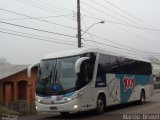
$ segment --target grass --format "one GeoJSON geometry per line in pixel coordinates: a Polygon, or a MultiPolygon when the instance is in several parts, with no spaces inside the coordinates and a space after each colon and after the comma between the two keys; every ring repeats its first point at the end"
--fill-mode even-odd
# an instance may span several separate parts
{"type": "Polygon", "coordinates": [[[3,114],[11,115],[15,115],[22,116],[22,114],[16,111],[8,109],[8,108],[0,106],[0,118],[1,118],[3,114]]]}

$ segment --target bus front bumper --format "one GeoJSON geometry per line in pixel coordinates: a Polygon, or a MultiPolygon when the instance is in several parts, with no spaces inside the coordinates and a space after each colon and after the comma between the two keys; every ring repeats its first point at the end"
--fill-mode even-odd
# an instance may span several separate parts
{"type": "Polygon", "coordinates": [[[36,102],[36,108],[37,112],[79,112],[80,110],[80,106],[78,104],[77,100],[74,100],[67,103],[61,104],[42,104],[38,102],[36,102]]]}

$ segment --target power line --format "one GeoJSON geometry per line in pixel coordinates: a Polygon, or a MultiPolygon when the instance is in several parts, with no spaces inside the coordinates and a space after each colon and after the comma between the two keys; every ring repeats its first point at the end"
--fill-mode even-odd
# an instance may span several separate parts
{"type": "Polygon", "coordinates": [[[48,37],[43,36],[39,35],[32,34],[23,32],[16,31],[14,30],[10,30],[2,28],[0,28],[2,30],[4,30],[8,32],[8,31],[11,32],[18,33],[19,34],[20,33],[21,34],[33,36],[36,37],[34,36],[47,39],[55,40],[58,40],[67,42],[71,42],[72,41],[68,41],[60,39],[48,37]]]}
{"type": "Polygon", "coordinates": [[[155,29],[143,27],[137,26],[134,25],[121,23],[112,21],[106,20],[108,22],[121,25],[125,26],[132,27],[140,29],[144,29],[152,31],[160,31],[160,29],[155,29]]]}
{"type": "MultiPolygon", "coordinates": [[[[102,21],[103,20],[103,21],[108,21],[108,23],[113,23],[114,24],[122,25],[127,27],[132,27],[143,30],[144,31],[148,33],[149,33],[155,36],[154,37],[156,37],[156,39],[158,38],[158,40],[160,40],[159,38],[160,38],[160,36],[156,35],[156,34],[151,33],[145,30],[145,28],[140,28],[140,26],[135,26],[130,24],[124,24],[124,23],[115,22],[115,21],[109,21],[109,20],[105,20],[97,17],[89,16],[89,15],[83,15],[84,17],[87,17],[92,19],[95,19],[95,20],[101,20],[102,21]]],[[[145,38],[143,37],[143,39],[146,39],[149,40],[148,38],[145,38]]],[[[156,31],[153,29],[153,31],[156,31]]],[[[125,31],[125,32],[128,32],[128,31],[125,31]]],[[[159,31],[157,31],[158,33],[159,31]]],[[[120,28],[121,29],[121,28],[120,28]]],[[[149,28],[150,29],[150,28],[149,28]]],[[[150,30],[151,31],[151,30],[150,30]]]]}
{"type": "MultiPolygon", "coordinates": [[[[109,22],[111,21],[106,20],[109,22]]],[[[113,22],[113,21],[112,20],[112,22],[113,22]]],[[[64,34],[63,33],[63,35],[64,35],[64,34]]],[[[74,36],[74,38],[75,38],[75,37],[74,36]]]]}
{"type": "MultiPolygon", "coordinates": [[[[122,17],[121,17],[133,22],[139,25],[142,25],[143,26],[143,25],[136,22],[131,19],[128,18],[120,14],[119,13],[108,8],[107,7],[97,2],[95,2],[94,0],[89,0],[95,3],[95,4],[100,6],[122,17]]],[[[121,9],[116,7],[117,9],[120,9],[122,11],[125,12],[125,13],[135,19],[141,22],[142,23],[150,27],[152,27],[152,28],[140,27],[140,28],[145,28],[145,29],[152,29],[152,30],[155,30],[155,27],[152,27],[152,26],[145,23],[145,22],[135,17],[136,17],[130,14],[131,14],[121,9]],[[153,28],[154,28],[154,29],[153,28]]],[[[112,5],[114,8],[115,6],[112,5]]],[[[135,26],[135,25],[132,25],[132,26],[135,26]]],[[[106,0],[104,0],[106,2],[106,0]]]]}
{"type": "MultiPolygon", "coordinates": [[[[127,46],[119,43],[117,43],[107,39],[94,34],[88,33],[89,34],[93,36],[102,40],[104,40],[112,43],[120,46],[134,50],[136,52],[150,54],[160,54],[160,53],[158,53],[150,52],[138,49],[127,46]]],[[[92,41],[94,40],[89,40],[92,41]]],[[[103,43],[102,42],[102,44],[103,44],[103,43]]]]}
{"type": "MultiPolygon", "coordinates": [[[[33,37],[28,37],[29,36],[19,35],[14,33],[8,33],[8,32],[1,31],[2,33],[12,34],[12,35],[17,35],[17,36],[28,37],[28,38],[33,38],[33,37]]],[[[96,42],[96,41],[93,42],[98,43],[98,44],[104,44],[104,43],[96,42]]],[[[33,36],[37,36],[38,35],[28,34],[33,36]]],[[[123,46],[120,44],[117,43],[116,44],[123,46]]],[[[17,32],[17,31],[12,31],[12,32],[17,32]]],[[[25,33],[19,32],[18,32],[23,34],[25,33]]],[[[38,37],[42,37],[42,36],[38,36],[38,37]]],[[[111,45],[107,45],[111,47],[111,45]]],[[[124,49],[124,50],[128,50],[128,49],[124,49]]],[[[6,29],[3,29],[3,30],[6,30],[6,29]]],[[[38,38],[35,38],[35,39],[38,39],[38,38]]],[[[53,38],[50,38],[50,39],[53,39],[53,38]]],[[[49,41],[49,40],[46,40],[46,41],[49,41]]],[[[93,40],[90,40],[90,41],[93,41],[93,40]]],[[[128,46],[125,46],[125,47],[128,47],[128,46]]],[[[137,52],[137,51],[134,51],[134,52],[137,52]]],[[[91,34],[92,36],[93,34],[91,34]]],[[[60,40],[59,38],[58,40],[60,40]]],[[[113,44],[114,42],[112,42],[113,44]]],[[[41,39],[44,40],[44,39],[41,39]]],[[[10,31],[11,31],[11,30],[10,31]]],[[[95,35],[94,36],[95,36],[95,35]]],[[[97,36],[96,36],[97,37],[97,36]]],[[[102,38],[101,39],[102,39],[102,38]]],[[[105,39],[106,40],[106,39],[105,39]]],[[[117,48],[117,47],[116,47],[117,48]]],[[[133,51],[133,50],[132,50],[133,51]]]]}
{"type": "MultiPolygon", "coordinates": [[[[137,20],[138,21],[139,21],[144,24],[148,26],[152,27],[152,25],[150,25],[137,17],[134,16],[125,10],[124,10],[110,2],[106,0],[103,1],[118,9],[124,13],[137,20]]],[[[155,28],[155,27],[154,26],[154,28],[155,28]]]]}
{"type": "MultiPolygon", "coordinates": [[[[153,28],[156,29],[158,29],[152,25],[150,25],[144,21],[139,18],[134,16],[127,11],[122,9],[110,2],[106,0],[103,1],[107,3],[108,3],[108,4],[117,9],[128,15],[134,19],[147,26],[151,27],[153,30],[153,28]]],[[[158,35],[152,32],[150,32],[143,30],[146,32],[150,34],[154,35],[154,36],[159,38],[160,37],[158,33],[158,35]]]]}
{"type": "Polygon", "coordinates": [[[128,49],[123,48],[114,46],[107,44],[99,42],[93,40],[89,40],[83,39],[85,41],[89,41],[99,44],[110,47],[119,49],[124,50],[130,51],[133,52],[138,52],[136,51],[135,51],[128,49]]]}
{"type": "Polygon", "coordinates": [[[76,12],[72,10],[58,5],[52,2],[52,3],[48,1],[47,1],[46,5],[48,2],[48,5],[54,5],[54,7],[57,7],[59,9],[64,10],[64,9],[68,11],[68,12],[71,11],[76,13],[76,12]]]}
{"type": "MultiPolygon", "coordinates": [[[[82,9],[85,13],[89,13],[89,16],[91,13],[94,17],[95,16],[101,20],[104,19],[102,18],[99,16],[96,15],[98,14],[95,14],[89,11],[84,9],[84,8],[81,7],[81,11],[82,9]]],[[[82,14],[82,18],[84,16],[83,12],[82,14]]]]}
{"type": "MultiPolygon", "coordinates": [[[[154,35],[154,36],[159,38],[160,36],[159,36],[156,34],[152,32],[146,31],[147,30],[159,32],[159,29],[155,29],[144,27],[138,26],[127,24],[125,25],[128,26],[132,27],[130,26],[141,29],[146,32],[150,34],[154,35]]],[[[105,13],[105,12],[102,11],[97,9],[97,8],[91,6],[83,2],[85,5],[91,8],[96,10],[97,11],[102,13],[106,15],[110,15],[108,16],[112,17],[116,19],[119,19],[120,21],[125,22],[125,21],[118,18],[105,13]]],[[[124,24],[126,23],[121,23],[124,24]]]]}
{"type": "MultiPolygon", "coordinates": [[[[160,29],[154,29],[145,27],[137,26],[131,24],[127,24],[113,21],[110,20],[102,20],[105,21],[109,23],[117,24],[129,27],[132,27],[140,29],[144,29],[152,31],[160,31],[160,29]]],[[[83,16],[94,19],[101,20],[102,19],[91,16],[87,15],[83,15],[83,16]]]]}
{"type": "MultiPolygon", "coordinates": [[[[159,54],[160,53],[148,52],[148,51],[144,51],[144,50],[136,49],[125,45],[127,45],[120,44],[94,34],[88,33],[86,33],[102,40],[104,40],[113,43],[113,44],[119,45],[119,46],[123,46],[123,47],[130,48],[130,49],[137,50],[137,51],[141,51],[141,53],[148,53],[148,54],[159,54]]],[[[93,18],[93,19],[102,20],[102,19],[99,18],[93,17],[92,16],[83,15],[83,16],[87,16],[87,17],[93,18]]],[[[103,20],[103,21],[111,22],[116,24],[116,23],[119,24],[118,22],[114,22],[114,21],[103,20]]],[[[122,23],[120,23],[121,25],[126,25],[122,23]]],[[[130,25],[130,28],[132,26],[133,27],[133,25],[130,25]]],[[[127,25],[127,24],[126,24],[127,25]]],[[[136,27],[136,26],[135,27],[136,27]]],[[[138,28],[138,27],[137,27],[138,28]]]]}
{"type": "MultiPolygon", "coordinates": [[[[102,19],[99,17],[95,17],[87,15],[85,15],[83,14],[84,17],[86,17],[97,20],[105,21],[110,21],[108,23],[112,23],[111,22],[114,24],[122,25],[128,27],[133,27],[139,29],[140,29],[139,27],[141,26],[135,26],[130,24],[126,24],[113,21],[105,20],[106,19],[102,19]]],[[[157,37],[159,41],[160,39],[159,40],[160,36],[157,35],[149,32],[144,29],[146,28],[141,28],[141,30],[142,30],[150,34],[154,35],[154,38],[155,36],[157,40],[157,37]]],[[[148,38],[141,37],[144,39],[149,40],[148,38]]],[[[127,31],[123,30],[128,33],[130,31],[127,31]]],[[[121,27],[120,29],[122,29],[121,27]]],[[[150,29],[150,31],[151,31],[151,30],[150,29]]],[[[154,31],[155,31],[155,30],[154,29],[154,31]]],[[[158,30],[158,32],[159,32],[159,31],[158,30]]]]}
{"type": "MultiPolygon", "coordinates": [[[[99,44],[110,47],[122,50],[124,50],[137,53],[142,54],[142,52],[140,52],[133,50],[119,47],[110,45],[103,43],[92,40],[90,40],[82,39],[85,41],[89,41],[99,44]]],[[[143,54],[149,54],[144,52],[143,52],[143,54]]],[[[160,53],[155,54],[158,55],[160,55],[160,53]]]]}
{"type": "MultiPolygon", "coordinates": [[[[73,14],[64,14],[62,15],[53,16],[39,17],[34,17],[37,18],[56,18],[60,17],[69,16],[73,14]]],[[[30,18],[26,17],[28,18],[1,18],[0,20],[21,20],[32,19],[34,18],[30,18]]]]}
{"type": "MultiPolygon", "coordinates": [[[[89,13],[91,15],[92,14],[93,16],[89,16],[89,15],[84,15],[84,14],[82,14],[82,17],[87,17],[92,19],[101,20],[101,21],[109,21],[109,20],[106,20],[102,18],[100,16],[97,16],[97,14],[93,14],[92,12],[90,12],[82,8],[81,8],[83,11],[85,11],[85,13],[89,13]],[[94,17],[93,16],[94,16],[94,17]],[[95,17],[96,16],[96,17],[95,17]]],[[[115,22],[114,21],[110,21],[110,22],[114,22],[115,25],[115,22]]],[[[135,25],[132,25],[132,28],[134,26],[135,27],[135,25]]],[[[144,30],[145,31],[144,28],[140,30],[144,30]]],[[[124,23],[121,24],[122,25],[123,24],[124,25],[124,23]]],[[[139,26],[137,26],[137,29],[139,26]]],[[[128,25],[127,23],[126,25],[128,25]]],[[[148,31],[146,31],[147,33],[148,31]]],[[[129,26],[126,26],[129,27],[129,26]]],[[[129,24],[129,25],[131,25],[129,24]]],[[[118,22],[117,23],[118,23],[118,22]]],[[[130,27],[131,27],[131,26],[130,27]]],[[[120,28],[121,29],[121,28],[120,28]]],[[[125,31],[126,32],[126,31],[125,31]]],[[[151,33],[150,33],[151,34],[151,33]]],[[[145,39],[146,39],[146,38],[145,39]]]]}
{"type": "MultiPolygon", "coordinates": [[[[110,22],[116,24],[124,25],[132,27],[137,27],[135,28],[143,29],[154,30],[155,32],[155,30],[156,29],[147,28],[136,26],[128,24],[121,23],[107,20],[105,21],[110,22]]],[[[143,52],[152,54],[156,54],[158,53],[147,52],[149,51],[140,50],[126,46],[126,45],[119,44],[106,39],[102,38],[98,36],[95,36],[101,39],[106,40],[115,44],[125,47],[130,48],[135,50],[142,51],[143,54],[143,52]]],[[[83,2],[81,2],[88,6],[100,12],[102,11],[100,11],[94,7],[91,6],[83,2]]],[[[96,35],[91,34],[94,36],[96,35]]],[[[156,30],[157,31],[158,31],[160,30],[156,30]]]]}
{"type": "Polygon", "coordinates": [[[106,13],[106,12],[103,11],[96,8],[92,6],[87,4],[88,3],[82,2],[80,2],[87,6],[99,12],[104,14],[105,15],[109,16],[120,21],[125,22],[127,22],[119,18],[106,13]]]}
{"type": "MultiPolygon", "coordinates": [[[[130,47],[123,44],[120,44],[116,42],[114,42],[110,40],[99,36],[94,34],[96,34],[86,33],[102,40],[104,40],[120,46],[126,47],[127,48],[133,49],[139,51],[145,52],[150,54],[157,54],[157,53],[154,53],[154,52],[148,52],[148,51],[144,51],[144,50],[136,49],[136,48],[132,48],[132,47],[130,47]]],[[[99,18],[91,17],[90,15],[89,17],[93,18],[94,19],[94,18],[98,20],[101,20],[101,21],[106,21],[99,18]]],[[[128,31],[124,31],[128,33],[128,31]]],[[[146,38],[144,38],[145,40],[146,38]]],[[[85,15],[84,15],[85,16],[85,15]]],[[[159,54],[159,53],[158,54],[159,54]]]]}
{"type": "Polygon", "coordinates": [[[76,46],[75,44],[66,43],[55,41],[48,40],[40,38],[33,37],[24,35],[17,34],[15,33],[11,33],[3,31],[0,30],[0,33],[3,33],[17,36],[23,37],[30,38],[43,41],[55,43],[63,44],[67,45],[76,46]]]}
{"type": "MultiPolygon", "coordinates": [[[[37,7],[37,6],[42,8],[45,8],[45,10],[49,10],[49,11],[51,10],[51,11],[55,11],[56,13],[62,13],[63,14],[66,13],[66,12],[64,12],[64,10],[61,10],[59,8],[58,9],[52,6],[52,7],[50,5],[46,5],[46,3],[45,2],[41,2],[37,0],[35,1],[35,0],[31,1],[31,0],[16,0],[31,6],[30,5],[35,7],[36,6],[37,7]]],[[[67,12],[68,13],[68,12],[67,12]]],[[[70,13],[71,13],[71,12],[70,13]]]]}
{"type": "MultiPolygon", "coordinates": [[[[113,44],[121,46],[127,48],[134,50],[136,52],[148,54],[152,54],[157,55],[155,54],[160,54],[160,53],[150,52],[138,49],[130,47],[126,45],[115,42],[114,42],[110,40],[99,36],[91,33],[86,32],[88,33],[86,34],[92,35],[92,36],[97,38],[103,40],[113,43],[113,44]]],[[[91,39],[91,40],[88,41],[95,41],[91,39]]],[[[83,37],[83,39],[84,39],[84,38],[83,37]]],[[[96,44],[96,41],[95,42],[96,44]]],[[[102,42],[102,44],[103,44],[103,43],[102,42]]]]}
{"type": "MultiPolygon", "coordinates": [[[[144,54],[139,54],[139,53],[124,53],[124,50],[119,49],[120,51],[117,52],[123,52],[123,54],[134,55],[135,56],[135,55],[141,55],[141,56],[149,56],[144,54]]],[[[95,47],[95,46],[89,44],[89,45],[84,43],[84,45],[88,46],[95,47]]],[[[103,48],[105,50],[106,48],[100,47],[103,48]]],[[[88,41],[93,42],[89,40],[88,41]]],[[[98,46],[96,46],[98,48],[98,46]]],[[[103,45],[106,46],[106,45],[103,45]]],[[[86,40],[87,41],[87,40],[86,40]]],[[[107,45],[108,46],[108,45],[107,45]]],[[[85,47],[85,46],[84,46],[85,47]]],[[[108,52],[108,51],[107,52],[108,52]]]]}
{"type": "Polygon", "coordinates": [[[31,3],[26,2],[21,0],[16,0],[30,6],[35,7],[41,10],[49,12],[56,14],[57,13],[55,13],[51,10],[46,8],[46,7],[41,6],[40,4],[38,7],[36,3],[36,5],[31,2],[31,3]]]}
{"type": "MultiPolygon", "coordinates": [[[[44,11],[47,11],[48,12],[59,15],[60,14],[57,14],[57,12],[55,13],[56,12],[52,12],[55,11],[52,6],[52,8],[44,7],[43,5],[39,4],[34,4],[33,0],[32,2],[30,2],[27,0],[27,3],[26,1],[18,0],[16,0],[23,3],[27,5],[29,5],[33,7],[35,7],[44,11]],[[29,3],[28,4],[28,2],[29,2],[29,3]]],[[[75,12],[73,11],[72,11],[73,13],[75,12]]],[[[70,19],[70,18],[69,17],[69,19],[70,19]]]]}
{"type": "MultiPolygon", "coordinates": [[[[158,36],[154,33],[148,32],[150,31],[154,31],[159,32],[160,30],[159,29],[155,29],[144,27],[132,25],[123,23],[115,22],[113,22],[111,23],[115,23],[123,25],[130,27],[138,28],[146,32],[155,36],[159,38],[159,36],[158,36]],[[148,31],[145,30],[150,30],[148,31]]],[[[98,8],[92,7],[92,6],[87,4],[83,2],[82,3],[91,8],[96,10],[97,11],[106,15],[110,15],[109,16],[119,20],[123,22],[125,21],[118,18],[105,13],[106,12],[96,9],[98,8]]],[[[108,21],[107,19],[106,21],[108,21]]],[[[110,20],[110,22],[111,22],[111,21],[110,20]]]]}
{"type": "MultiPolygon", "coordinates": [[[[114,23],[127,26],[138,28],[143,29],[155,31],[160,31],[159,29],[154,29],[145,27],[137,26],[129,24],[122,23],[110,21],[108,20],[105,21],[109,22],[114,23]]],[[[124,22],[124,21],[116,17],[105,13],[104,11],[99,10],[96,8],[92,6],[87,4],[87,3],[82,2],[82,3],[91,8],[96,10],[97,11],[109,16],[116,19],[119,19],[119,20],[124,22]]],[[[99,3],[92,0],[91,1],[99,5],[100,6],[105,7],[107,9],[109,8],[107,8],[104,6],[100,4],[99,3]]],[[[109,10],[119,15],[120,15],[120,14],[116,12],[109,9],[109,10]]],[[[121,15],[121,17],[125,17],[123,16],[121,15]]],[[[86,15],[85,14],[85,16],[86,16],[86,15]]]]}
{"type": "MultiPolygon", "coordinates": [[[[42,3],[42,1],[36,0],[36,2],[40,3],[44,5],[44,4],[49,8],[53,8],[63,12],[67,11],[68,12],[77,13],[75,11],[67,9],[56,4],[52,5],[54,4],[48,1],[46,2],[45,3],[44,0],[43,1],[42,3]],[[65,10],[64,11],[64,9],[65,9],[65,10]]],[[[25,0],[27,1],[29,0],[25,0]]],[[[30,0],[30,1],[31,1],[32,0],[30,0]]]]}
{"type": "Polygon", "coordinates": [[[73,38],[77,38],[74,36],[68,35],[54,32],[49,31],[35,28],[24,26],[11,23],[0,21],[0,23],[1,23],[14,26],[19,27],[26,29],[29,29],[38,31],[47,33],[59,35],[73,38]]]}
{"type": "Polygon", "coordinates": [[[8,10],[1,8],[0,9],[0,10],[4,11],[15,14],[22,16],[23,16],[37,20],[45,22],[56,25],[61,26],[63,27],[72,29],[77,30],[76,28],[71,27],[60,24],[51,22],[49,21],[37,18],[26,15],[19,13],[8,10]]]}
{"type": "Polygon", "coordinates": [[[121,17],[125,19],[127,19],[127,20],[140,25],[140,24],[135,22],[134,20],[127,18],[129,17],[124,16],[117,12],[111,9],[110,9],[103,5],[98,2],[93,1],[95,0],[89,0],[91,1],[97,5],[104,8],[109,11],[110,11],[115,14],[120,16],[121,17]]]}

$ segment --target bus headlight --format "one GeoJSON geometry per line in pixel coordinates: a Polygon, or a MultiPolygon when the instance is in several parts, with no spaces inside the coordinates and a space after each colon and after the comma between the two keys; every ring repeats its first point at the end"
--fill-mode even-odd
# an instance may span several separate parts
{"type": "Polygon", "coordinates": [[[67,98],[67,101],[71,101],[73,99],[71,98],[67,98]]]}
{"type": "Polygon", "coordinates": [[[43,101],[40,99],[38,99],[37,102],[41,103],[43,101]]]}
{"type": "Polygon", "coordinates": [[[36,96],[35,100],[36,102],[41,103],[42,101],[40,98],[39,100],[36,96]]]}
{"type": "Polygon", "coordinates": [[[79,93],[74,95],[66,99],[67,102],[80,98],[83,94],[83,92],[81,92],[79,93]]]}
{"type": "Polygon", "coordinates": [[[74,105],[74,108],[77,109],[78,107],[78,105],[74,105]]]}

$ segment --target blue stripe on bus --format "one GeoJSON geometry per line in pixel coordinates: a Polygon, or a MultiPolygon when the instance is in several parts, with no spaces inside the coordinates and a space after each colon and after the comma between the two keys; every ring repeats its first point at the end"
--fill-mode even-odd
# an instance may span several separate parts
{"type": "Polygon", "coordinates": [[[149,80],[150,76],[148,75],[130,75],[126,74],[128,75],[120,74],[116,74],[116,78],[120,80],[120,87],[121,85],[120,89],[121,93],[120,91],[121,95],[120,93],[121,97],[120,95],[121,101],[123,103],[128,102],[128,101],[130,97],[134,91],[134,88],[138,85],[143,85],[141,86],[149,84],[149,80]]]}

